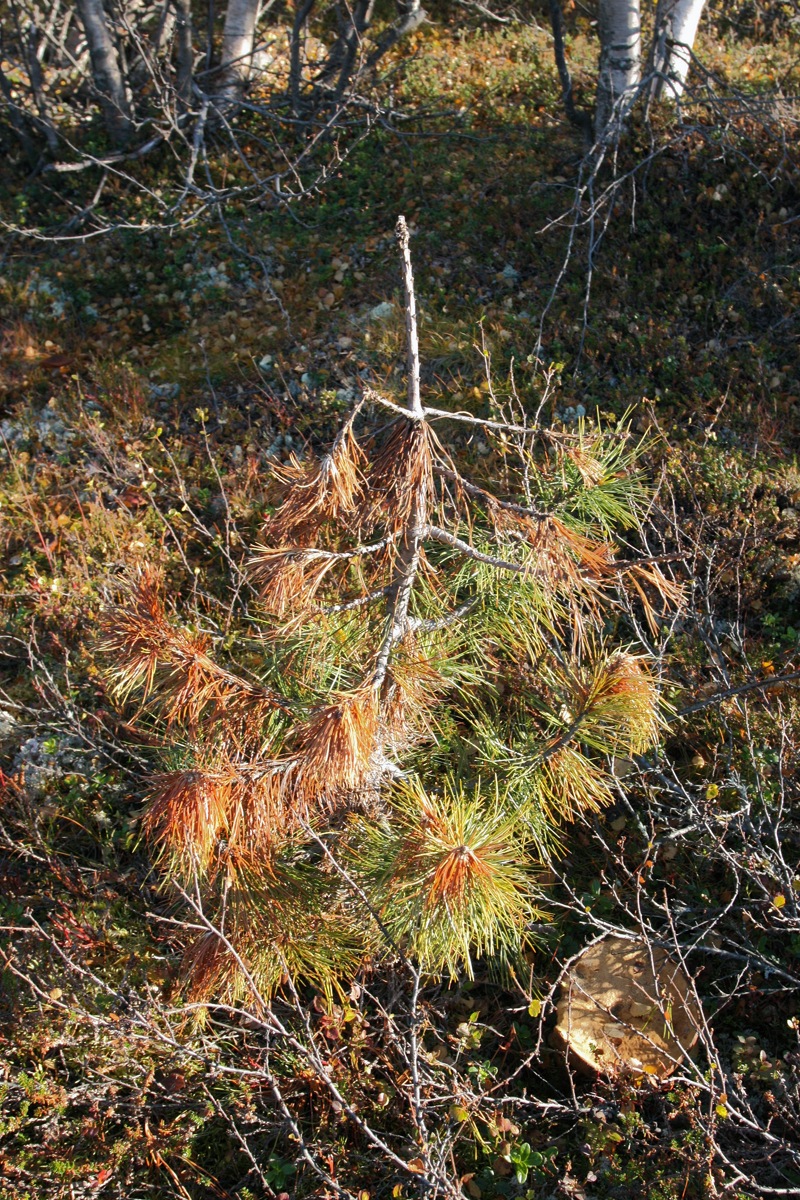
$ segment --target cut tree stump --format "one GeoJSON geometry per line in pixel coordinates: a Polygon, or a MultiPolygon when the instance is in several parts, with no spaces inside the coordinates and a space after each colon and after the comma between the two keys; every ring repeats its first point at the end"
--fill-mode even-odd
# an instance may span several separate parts
{"type": "Polygon", "coordinates": [[[646,1074],[666,1078],[678,1069],[697,1040],[702,1013],[691,992],[685,971],[662,949],[648,946],[642,941],[609,936],[587,948],[575,961],[563,982],[554,1033],[576,1065],[607,1074],[646,1074]]]}

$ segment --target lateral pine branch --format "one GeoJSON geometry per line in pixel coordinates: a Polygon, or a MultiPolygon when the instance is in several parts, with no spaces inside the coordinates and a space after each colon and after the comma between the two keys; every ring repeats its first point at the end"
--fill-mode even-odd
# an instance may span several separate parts
{"type": "Polygon", "coordinates": [[[236,1005],[256,989],[265,1004],[275,991],[308,983],[327,996],[362,963],[401,953],[417,975],[473,974],[477,957],[501,973],[516,970],[542,912],[535,871],[558,848],[560,826],[608,803],[615,787],[605,756],[639,754],[654,743],[660,724],[658,690],[645,653],[603,636],[604,612],[622,593],[652,622],[664,606],[679,602],[679,589],[652,559],[617,561],[616,530],[636,527],[649,501],[636,446],[623,422],[612,434],[586,424],[572,434],[541,428],[515,395],[513,420],[491,419],[424,406],[409,233],[402,217],[396,227],[405,300],[408,376],[405,406],[367,389],[326,454],[275,466],[272,479],[281,499],[268,515],[248,566],[261,595],[262,660],[257,684],[212,659],[208,643],[168,617],[156,571],[131,579],[123,600],[106,614],[104,644],[118,695],[158,721],[175,768],[156,777],[143,825],[166,883],[198,897],[209,926],[187,938],[184,981],[191,1002],[236,1005]],[[479,481],[471,478],[467,458],[441,446],[432,425],[443,418],[501,436],[502,457],[483,459],[479,481]],[[397,418],[376,430],[369,423],[373,402],[397,418]],[[494,460],[503,462],[501,495],[491,474],[494,460]]]}
{"type": "MultiPolygon", "coordinates": [[[[480,427],[490,431],[533,437],[549,438],[548,430],[537,430],[532,427],[488,418],[482,418],[466,412],[446,410],[424,406],[418,415],[427,420],[447,420],[480,427]]],[[[390,400],[368,386],[363,393],[364,400],[378,405],[401,416],[408,417],[409,410],[390,400]]],[[[562,440],[570,440],[568,435],[562,440]]]]}
{"type": "Polygon", "coordinates": [[[469,495],[486,500],[489,505],[535,519],[542,519],[547,515],[545,512],[523,505],[500,499],[486,489],[471,482],[455,471],[443,466],[437,465],[435,469],[437,474],[444,478],[457,484],[457,486],[469,495]]]}
{"type": "Polygon", "coordinates": [[[511,562],[502,558],[486,554],[478,550],[469,543],[436,526],[429,526],[426,532],[433,540],[441,542],[458,550],[469,558],[496,568],[500,570],[520,573],[525,571],[525,564],[511,562]]]}

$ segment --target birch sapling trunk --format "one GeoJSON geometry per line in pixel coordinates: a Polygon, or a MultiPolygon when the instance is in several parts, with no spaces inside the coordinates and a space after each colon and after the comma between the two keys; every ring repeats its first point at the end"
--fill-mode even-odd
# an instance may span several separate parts
{"type": "Polygon", "coordinates": [[[658,100],[663,99],[676,103],[681,99],[684,93],[691,63],[692,51],[706,0],[659,0],[657,12],[653,59],[653,67],[655,74],[652,90],[652,98],[658,100]]]}
{"type": "Polygon", "coordinates": [[[132,133],[132,120],[130,107],[118,56],[112,38],[102,0],[76,0],[76,4],[84,29],[89,51],[94,85],[98,94],[106,128],[113,142],[124,147],[132,133]]]}
{"type": "Polygon", "coordinates": [[[600,41],[600,59],[595,118],[595,136],[598,141],[602,139],[610,125],[617,127],[623,123],[634,102],[641,77],[641,28],[639,0],[600,0],[598,26],[600,41]]]}
{"type": "Polygon", "coordinates": [[[563,12],[560,0],[548,0],[553,37],[554,57],[562,88],[562,99],[568,119],[574,126],[582,131],[589,148],[593,139],[593,124],[591,114],[577,109],[574,99],[572,79],[566,56],[563,12]]]}
{"type": "Polygon", "coordinates": [[[177,69],[176,88],[180,109],[184,112],[190,109],[192,100],[193,70],[192,27],[191,0],[176,0],[176,51],[177,69]]]}
{"type": "Polygon", "coordinates": [[[27,35],[26,55],[30,85],[38,111],[40,122],[45,134],[50,152],[55,155],[59,149],[59,139],[53,122],[49,114],[45,94],[44,79],[39,54],[40,35],[35,23],[31,22],[28,28],[27,35]]]}
{"type": "Polygon", "coordinates": [[[223,30],[221,63],[223,75],[223,98],[232,102],[241,96],[251,73],[256,30],[261,0],[229,0],[223,30]]]}
{"type": "Polygon", "coordinates": [[[372,69],[383,56],[399,41],[412,33],[429,19],[428,13],[422,6],[421,0],[401,0],[399,5],[400,13],[398,21],[386,32],[368,58],[366,64],[367,69],[372,69]]]}
{"type": "Polygon", "coordinates": [[[298,0],[290,38],[289,94],[291,98],[293,115],[299,116],[301,109],[301,89],[305,36],[305,26],[314,6],[315,0],[298,0]]]}
{"type": "Polygon", "coordinates": [[[172,0],[164,0],[155,33],[153,37],[153,52],[156,57],[160,56],[168,46],[173,35],[176,21],[176,12],[172,0]]]}
{"type": "Polygon", "coordinates": [[[351,9],[348,5],[346,17],[342,16],[341,23],[342,27],[338,41],[331,54],[330,65],[332,70],[340,70],[335,93],[337,100],[341,99],[349,82],[356,63],[356,58],[364,36],[371,25],[375,6],[375,0],[359,0],[351,9]]]}

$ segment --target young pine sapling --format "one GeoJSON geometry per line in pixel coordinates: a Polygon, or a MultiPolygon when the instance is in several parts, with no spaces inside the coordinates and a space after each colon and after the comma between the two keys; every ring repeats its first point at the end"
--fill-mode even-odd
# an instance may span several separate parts
{"type": "Polygon", "coordinates": [[[654,602],[676,602],[679,592],[651,560],[619,556],[618,532],[638,528],[647,499],[636,446],[624,421],[611,433],[581,424],[575,433],[546,428],[519,403],[488,418],[426,407],[422,402],[415,302],[407,226],[401,217],[396,228],[403,263],[409,383],[405,406],[367,388],[325,456],[277,467],[283,500],[267,518],[249,566],[260,593],[262,677],[255,681],[212,659],[206,638],[188,633],[167,611],[156,571],[140,573],[105,622],[104,644],[119,700],[137,699],[156,718],[180,763],[156,779],[142,824],[168,880],[200,899],[208,924],[186,950],[185,969],[193,997],[235,1004],[255,987],[265,997],[287,982],[311,984],[327,994],[367,958],[403,952],[431,975],[473,973],[476,958],[513,970],[539,918],[536,871],[557,849],[563,824],[610,802],[610,759],[643,753],[660,731],[658,689],[646,657],[613,640],[607,632],[627,590],[655,622],[654,602]],[[476,478],[467,478],[442,428],[476,434],[495,449],[476,478]],[[370,430],[365,413],[381,414],[381,427],[370,430]]]}

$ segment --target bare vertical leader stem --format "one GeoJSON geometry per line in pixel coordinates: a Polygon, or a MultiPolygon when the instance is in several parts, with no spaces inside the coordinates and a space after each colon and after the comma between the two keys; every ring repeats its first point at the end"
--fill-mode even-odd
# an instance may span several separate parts
{"type": "Polygon", "coordinates": [[[397,221],[395,232],[400,249],[405,295],[405,311],[408,353],[408,406],[414,417],[423,418],[423,412],[420,394],[420,365],[415,294],[409,242],[409,232],[405,217],[401,215],[397,221]]]}

